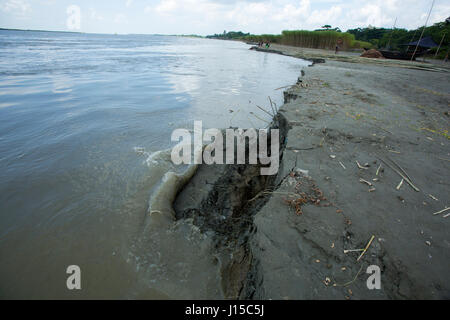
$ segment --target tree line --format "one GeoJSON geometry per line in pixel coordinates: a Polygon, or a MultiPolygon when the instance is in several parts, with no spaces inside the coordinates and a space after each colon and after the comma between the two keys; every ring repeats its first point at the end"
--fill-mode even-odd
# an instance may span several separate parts
{"type": "MultiPolygon", "coordinates": [[[[268,34],[256,35],[239,31],[238,32],[232,31],[208,36],[206,38],[232,40],[241,40],[249,42],[269,42],[311,48],[334,49],[337,44],[343,50],[366,48],[401,50],[403,45],[418,40],[423,30],[423,26],[413,30],[409,30],[402,28],[381,28],[371,27],[350,29],[345,32],[341,32],[340,28],[333,28],[329,25],[325,25],[321,28],[313,31],[299,30],[284,31],[280,34],[268,34]]],[[[444,58],[450,47],[450,25],[449,21],[444,21],[425,28],[423,37],[430,36],[440,47],[438,58],[444,58]]],[[[438,48],[432,48],[431,53],[435,52],[438,48]]]]}

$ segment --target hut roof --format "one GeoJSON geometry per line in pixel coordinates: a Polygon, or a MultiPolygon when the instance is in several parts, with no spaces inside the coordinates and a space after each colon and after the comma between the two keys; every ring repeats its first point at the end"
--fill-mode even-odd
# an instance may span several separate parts
{"type": "Polygon", "coordinates": [[[431,37],[432,36],[428,36],[423,38],[420,40],[420,44],[419,41],[418,40],[416,41],[405,44],[405,46],[415,46],[419,43],[419,47],[427,48],[431,48],[436,47],[439,45],[435,43],[431,37]]]}

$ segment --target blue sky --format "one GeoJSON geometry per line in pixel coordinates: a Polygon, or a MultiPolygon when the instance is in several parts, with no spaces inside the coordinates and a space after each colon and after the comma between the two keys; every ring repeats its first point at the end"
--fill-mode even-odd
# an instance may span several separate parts
{"type": "MultiPolygon", "coordinates": [[[[70,31],[67,22],[69,16],[66,9],[75,4],[80,10],[80,29],[74,31],[102,33],[187,34],[197,34],[204,35],[222,32],[224,30],[240,30],[253,33],[279,33],[283,30],[292,29],[314,29],[326,24],[345,30],[360,26],[392,27],[397,17],[397,27],[415,28],[424,24],[432,0],[247,0],[95,0],[0,0],[0,27],[10,28],[70,31]]],[[[450,16],[450,0],[436,0],[429,24],[440,21],[450,16]]]]}

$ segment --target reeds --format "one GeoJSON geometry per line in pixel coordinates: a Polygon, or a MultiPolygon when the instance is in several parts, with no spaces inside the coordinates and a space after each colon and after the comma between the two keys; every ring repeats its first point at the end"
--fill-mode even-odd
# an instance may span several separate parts
{"type": "Polygon", "coordinates": [[[254,42],[265,42],[276,43],[293,46],[309,48],[326,49],[335,49],[337,44],[341,50],[356,48],[370,48],[374,47],[370,43],[361,41],[356,41],[354,35],[346,32],[339,32],[332,30],[317,31],[297,30],[291,30],[293,31],[284,30],[281,35],[266,34],[260,35],[249,35],[244,37],[243,40],[254,42]]]}
{"type": "Polygon", "coordinates": [[[281,44],[303,47],[307,48],[328,49],[334,49],[338,44],[341,49],[347,49],[352,48],[352,45],[355,40],[354,35],[348,33],[338,32],[333,30],[321,31],[312,31],[300,30],[288,31],[286,30],[282,32],[281,44]]]}

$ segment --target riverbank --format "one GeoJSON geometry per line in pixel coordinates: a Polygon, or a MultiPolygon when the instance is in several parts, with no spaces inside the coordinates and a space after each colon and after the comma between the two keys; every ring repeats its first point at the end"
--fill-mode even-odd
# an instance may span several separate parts
{"type": "Polygon", "coordinates": [[[254,47],[252,49],[263,52],[267,52],[280,54],[294,57],[312,61],[316,63],[322,63],[326,61],[335,61],[366,64],[374,64],[389,67],[393,67],[413,69],[433,71],[450,71],[450,65],[437,60],[429,59],[430,62],[416,61],[413,62],[401,60],[383,59],[365,58],[360,56],[363,51],[340,51],[336,54],[332,51],[321,49],[316,49],[296,47],[276,44],[271,44],[270,49],[254,47]]]}
{"type": "MultiPolygon", "coordinates": [[[[433,215],[448,206],[450,149],[448,143],[450,92],[448,85],[450,76],[446,69],[427,66],[417,62],[412,66],[402,62],[349,57],[358,61],[342,61],[341,56],[306,69],[301,81],[285,91],[285,102],[274,122],[285,136],[279,174],[268,181],[262,181],[248,168],[221,168],[214,166],[200,166],[197,173],[178,196],[173,207],[181,220],[188,212],[200,229],[216,232],[216,244],[222,281],[222,290],[226,298],[284,299],[446,299],[450,297],[449,276],[447,270],[450,259],[447,213],[433,215]],[[371,265],[379,266],[381,271],[381,290],[368,290],[366,268],[371,265]],[[212,213],[231,209],[230,221],[223,221],[224,230],[217,232],[219,224],[209,223],[212,213]],[[227,234],[238,235],[228,240],[227,234]],[[238,232],[229,229],[237,225],[238,232]],[[364,251],[347,251],[368,248],[364,251]]],[[[290,56],[297,48],[284,50],[273,44],[272,48],[290,56]]],[[[307,50],[303,50],[303,58],[311,57],[307,50]]]]}

